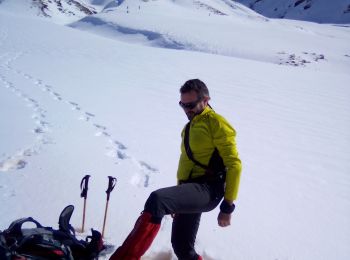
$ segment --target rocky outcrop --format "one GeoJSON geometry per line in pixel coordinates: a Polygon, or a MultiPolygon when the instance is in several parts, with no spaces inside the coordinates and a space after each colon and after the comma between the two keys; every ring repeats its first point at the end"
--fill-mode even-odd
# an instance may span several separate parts
{"type": "Polygon", "coordinates": [[[40,11],[40,14],[46,17],[50,17],[54,14],[58,12],[64,15],[73,16],[77,16],[79,17],[84,16],[91,15],[96,13],[96,10],[92,7],[87,5],[81,1],[73,0],[32,0],[33,4],[33,6],[37,7],[40,11]]]}
{"type": "Polygon", "coordinates": [[[290,19],[311,21],[321,23],[350,23],[350,7],[349,0],[282,0],[234,0],[243,4],[261,14],[267,17],[274,18],[286,18],[290,19]]]}

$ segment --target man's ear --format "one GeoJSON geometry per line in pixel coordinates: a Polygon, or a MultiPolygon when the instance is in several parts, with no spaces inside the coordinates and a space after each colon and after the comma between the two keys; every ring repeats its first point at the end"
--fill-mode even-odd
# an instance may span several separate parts
{"type": "Polygon", "coordinates": [[[203,98],[203,102],[204,101],[207,106],[208,104],[208,103],[210,99],[211,98],[207,96],[203,98]]]}

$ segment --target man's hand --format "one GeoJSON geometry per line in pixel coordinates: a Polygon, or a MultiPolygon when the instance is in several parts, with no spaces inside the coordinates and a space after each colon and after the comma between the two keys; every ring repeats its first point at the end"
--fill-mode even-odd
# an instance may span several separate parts
{"type": "Polygon", "coordinates": [[[227,214],[220,212],[217,219],[218,219],[218,225],[222,227],[226,227],[230,225],[231,223],[231,214],[227,214]]]}

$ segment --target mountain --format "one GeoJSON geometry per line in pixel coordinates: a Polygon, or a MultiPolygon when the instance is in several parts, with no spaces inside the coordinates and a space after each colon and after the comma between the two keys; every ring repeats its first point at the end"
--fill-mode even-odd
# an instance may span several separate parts
{"type": "MultiPolygon", "coordinates": [[[[311,21],[319,23],[350,23],[350,0],[332,0],[331,2],[327,0],[286,0],[282,1],[270,0],[239,0],[235,1],[231,0],[191,0],[176,0],[172,1],[175,5],[180,5],[195,6],[197,9],[201,9],[213,14],[225,15],[233,11],[227,11],[228,6],[237,11],[244,9],[238,3],[242,4],[267,17],[274,18],[282,18],[311,21]]],[[[0,0],[0,8],[10,11],[20,12],[47,18],[51,18],[55,23],[67,24],[78,20],[90,15],[95,14],[110,8],[121,6],[138,6],[147,3],[151,4],[154,2],[164,1],[162,0],[142,0],[138,1],[118,0],[0,0]]]]}
{"type": "Polygon", "coordinates": [[[262,15],[273,18],[281,18],[310,21],[320,23],[350,23],[350,0],[282,0],[284,1],[276,0],[237,0],[237,2],[244,4],[262,15]]]}
{"type": "Polygon", "coordinates": [[[0,4],[0,8],[7,11],[11,12],[15,12],[24,15],[37,16],[46,18],[50,18],[52,20],[57,23],[61,23],[66,24],[80,19],[88,15],[95,14],[100,9],[104,2],[103,1],[85,0],[3,0],[0,4]]]}
{"type": "MultiPolygon", "coordinates": [[[[277,64],[285,64],[293,66],[318,66],[317,64],[325,61],[328,57],[333,55],[329,50],[329,45],[345,52],[346,46],[344,42],[334,41],[330,38],[324,38],[323,33],[328,26],[331,31],[333,26],[327,25],[312,24],[298,21],[269,19],[241,4],[225,0],[205,0],[197,1],[177,0],[145,1],[125,0],[117,5],[103,10],[97,14],[91,15],[69,25],[77,29],[83,30],[116,40],[140,45],[201,52],[208,53],[277,64]],[[319,44],[314,45],[314,38],[320,38],[319,44]]],[[[331,71],[339,65],[330,66],[331,71]]]]}

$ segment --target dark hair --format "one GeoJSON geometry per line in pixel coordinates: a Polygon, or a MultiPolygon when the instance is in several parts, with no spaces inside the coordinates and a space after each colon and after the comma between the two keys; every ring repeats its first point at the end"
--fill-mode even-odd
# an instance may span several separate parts
{"type": "Polygon", "coordinates": [[[209,91],[205,83],[198,79],[193,79],[186,81],[182,87],[180,89],[180,93],[182,94],[194,91],[197,93],[198,97],[198,98],[209,97],[209,91]]]}

